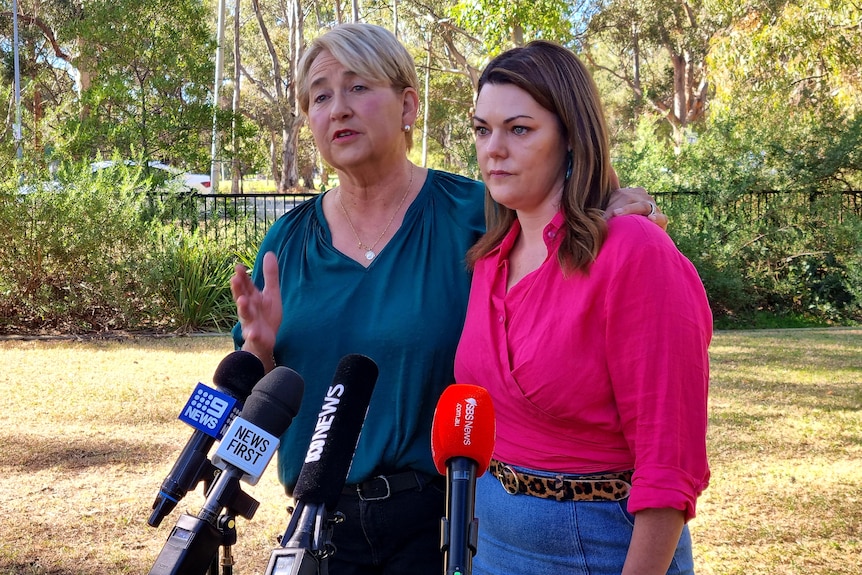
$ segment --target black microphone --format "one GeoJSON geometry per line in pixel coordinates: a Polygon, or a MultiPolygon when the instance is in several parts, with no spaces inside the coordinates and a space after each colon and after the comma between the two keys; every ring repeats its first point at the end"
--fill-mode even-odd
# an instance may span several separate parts
{"type": "Polygon", "coordinates": [[[319,565],[333,550],[330,542],[332,527],[338,521],[333,513],[343,490],[378,375],[378,368],[375,362],[366,356],[355,354],[343,357],[338,364],[331,386],[327,389],[305,459],[292,495],[296,504],[285,532],[281,539],[281,548],[273,549],[266,575],[301,575],[318,573],[319,565]]]}
{"type": "Polygon", "coordinates": [[[186,514],[181,516],[151,570],[149,575],[203,575],[216,557],[219,545],[226,541],[225,531],[234,529],[234,514],[251,520],[260,503],[241,490],[240,479],[255,485],[271,458],[278,450],[279,438],[286,430],[299,409],[304,389],[304,382],[297,373],[280,365],[261,379],[252,391],[240,415],[234,419],[214,454],[213,463],[224,468],[206,494],[206,500],[197,517],[186,514]],[[227,510],[227,514],[220,517],[222,510],[227,510]]]}
{"type": "Polygon", "coordinates": [[[472,571],[472,559],[477,550],[478,534],[478,521],[475,517],[475,488],[476,478],[482,475],[488,467],[494,447],[496,422],[490,396],[484,388],[468,384],[453,384],[446,388],[438,401],[432,425],[431,443],[432,457],[438,471],[447,476],[446,514],[442,521],[441,549],[444,553],[444,575],[470,575],[472,571]]]}
{"type": "Polygon", "coordinates": [[[173,467],[163,482],[152,506],[153,511],[148,521],[149,526],[158,527],[163,519],[173,510],[179,501],[201,481],[211,482],[216,470],[208,458],[209,451],[216,440],[221,438],[228,425],[239,410],[254,386],[264,375],[264,366],[255,355],[244,351],[234,351],[223,359],[217,367],[213,377],[216,390],[199,383],[193,392],[180,415],[180,419],[192,426],[195,430],[183,449],[173,467]]]}

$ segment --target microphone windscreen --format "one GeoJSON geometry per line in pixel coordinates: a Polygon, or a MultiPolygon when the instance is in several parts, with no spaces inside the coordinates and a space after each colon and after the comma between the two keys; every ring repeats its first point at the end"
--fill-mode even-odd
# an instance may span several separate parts
{"type": "Polygon", "coordinates": [[[304,392],[304,381],[298,373],[284,366],[277,366],[262,378],[254,387],[240,414],[242,419],[261,428],[273,436],[280,437],[286,430],[299,410],[304,392]]]}
{"type": "Polygon", "coordinates": [[[265,370],[263,364],[253,353],[237,350],[226,356],[218,365],[213,376],[213,382],[218,388],[242,402],[248,397],[255,385],[264,375],[265,370]]]}
{"type": "Polygon", "coordinates": [[[481,476],[488,467],[493,451],[495,440],[496,422],[491,397],[484,388],[470,384],[452,384],[444,390],[438,402],[432,423],[431,448],[433,461],[439,473],[445,475],[448,461],[455,457],[466,457],[478,463],[477,475],[481,476]]]}
{"type": "Polygon", "coordinates": [[[342,358],[337,367],[332,384],[326,392],[307,454],[292,495],[295,500],[311,504],[324,504],[327,510],[333,511],[343,490],[378,375],[378,367],[374,361],[364,355],[352,354],[342,358]]]}

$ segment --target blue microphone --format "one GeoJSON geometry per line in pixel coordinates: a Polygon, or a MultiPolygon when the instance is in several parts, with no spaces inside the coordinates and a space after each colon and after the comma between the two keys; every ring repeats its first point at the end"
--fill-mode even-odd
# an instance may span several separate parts
{"type": "Polygon", "coordinates": [[[151,570],[149,575],[204,575],[217,555],[219,545],[226,545],[227,533],[233,533],[235,514],[251,520],[260,503],[241,490],[240,482],[243,478],[255,484],[278,447],[279,438],[286,430],[300,408],[305,383],[297,373],[281,365],[266,375],[254,388],[239,417],[235,418],[226,432],[214,458],[224,467],[206,494],[206,501],[197,516],[186,514],[181,515],[151,570]]]}
{"type": "Polygon", "coordinates": [[[163,518],[171,512],[182,498],[202,481],[208,484],[214,479],[216,469],[207,457],[214,442],[220,439],[255,385],[264,376],[264,367],[256,355],[243,351],[234,351],[221,361],[213,376],[214,389],[198,383],[179,415],[179,419],[191,426],[194,430],[170,472],[164,480],[152,506],[153,511],[148,521],[149,526],[158,527],[163,518]]]}

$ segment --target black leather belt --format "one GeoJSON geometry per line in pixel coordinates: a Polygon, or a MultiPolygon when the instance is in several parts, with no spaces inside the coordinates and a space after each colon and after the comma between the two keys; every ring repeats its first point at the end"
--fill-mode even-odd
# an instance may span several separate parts
{"type": "Polygon", "coordinates": [[[368,501],[384,500],[396,493],[408,490],[420,490],[437,479],[414,471],[410,470],[389,475],[381,475],[354,485],[346,485],[341,494],[358,496],[361,500],[368,501]]]}

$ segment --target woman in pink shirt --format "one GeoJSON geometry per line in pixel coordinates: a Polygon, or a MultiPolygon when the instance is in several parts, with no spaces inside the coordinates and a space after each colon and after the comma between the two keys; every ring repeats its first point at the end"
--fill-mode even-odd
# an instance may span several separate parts
{"type": "Polygon", "coordinates": [[[491,469],[477,481],[476,507],[480,538],[473,571],[478,575],[580,573],[594,575],[693,573],[691,541],[686,523],[695,515],[696,501],[709,482],[706,452],[708,349],[712,331],[711,313],[697,271],[659,227],[640,217],[602,218],[612,188],[608,133],[597,90],[587,70],[571,51],[549,42],[538,41],[500,55],[489,64],[480,78],[474,120],[478,160],[495,215],[486,234],[467,255],[474,272],[466,320],[456,357],[455,381],[483,385],[492,397],[497,418],[497,437],[491,469]]]}

